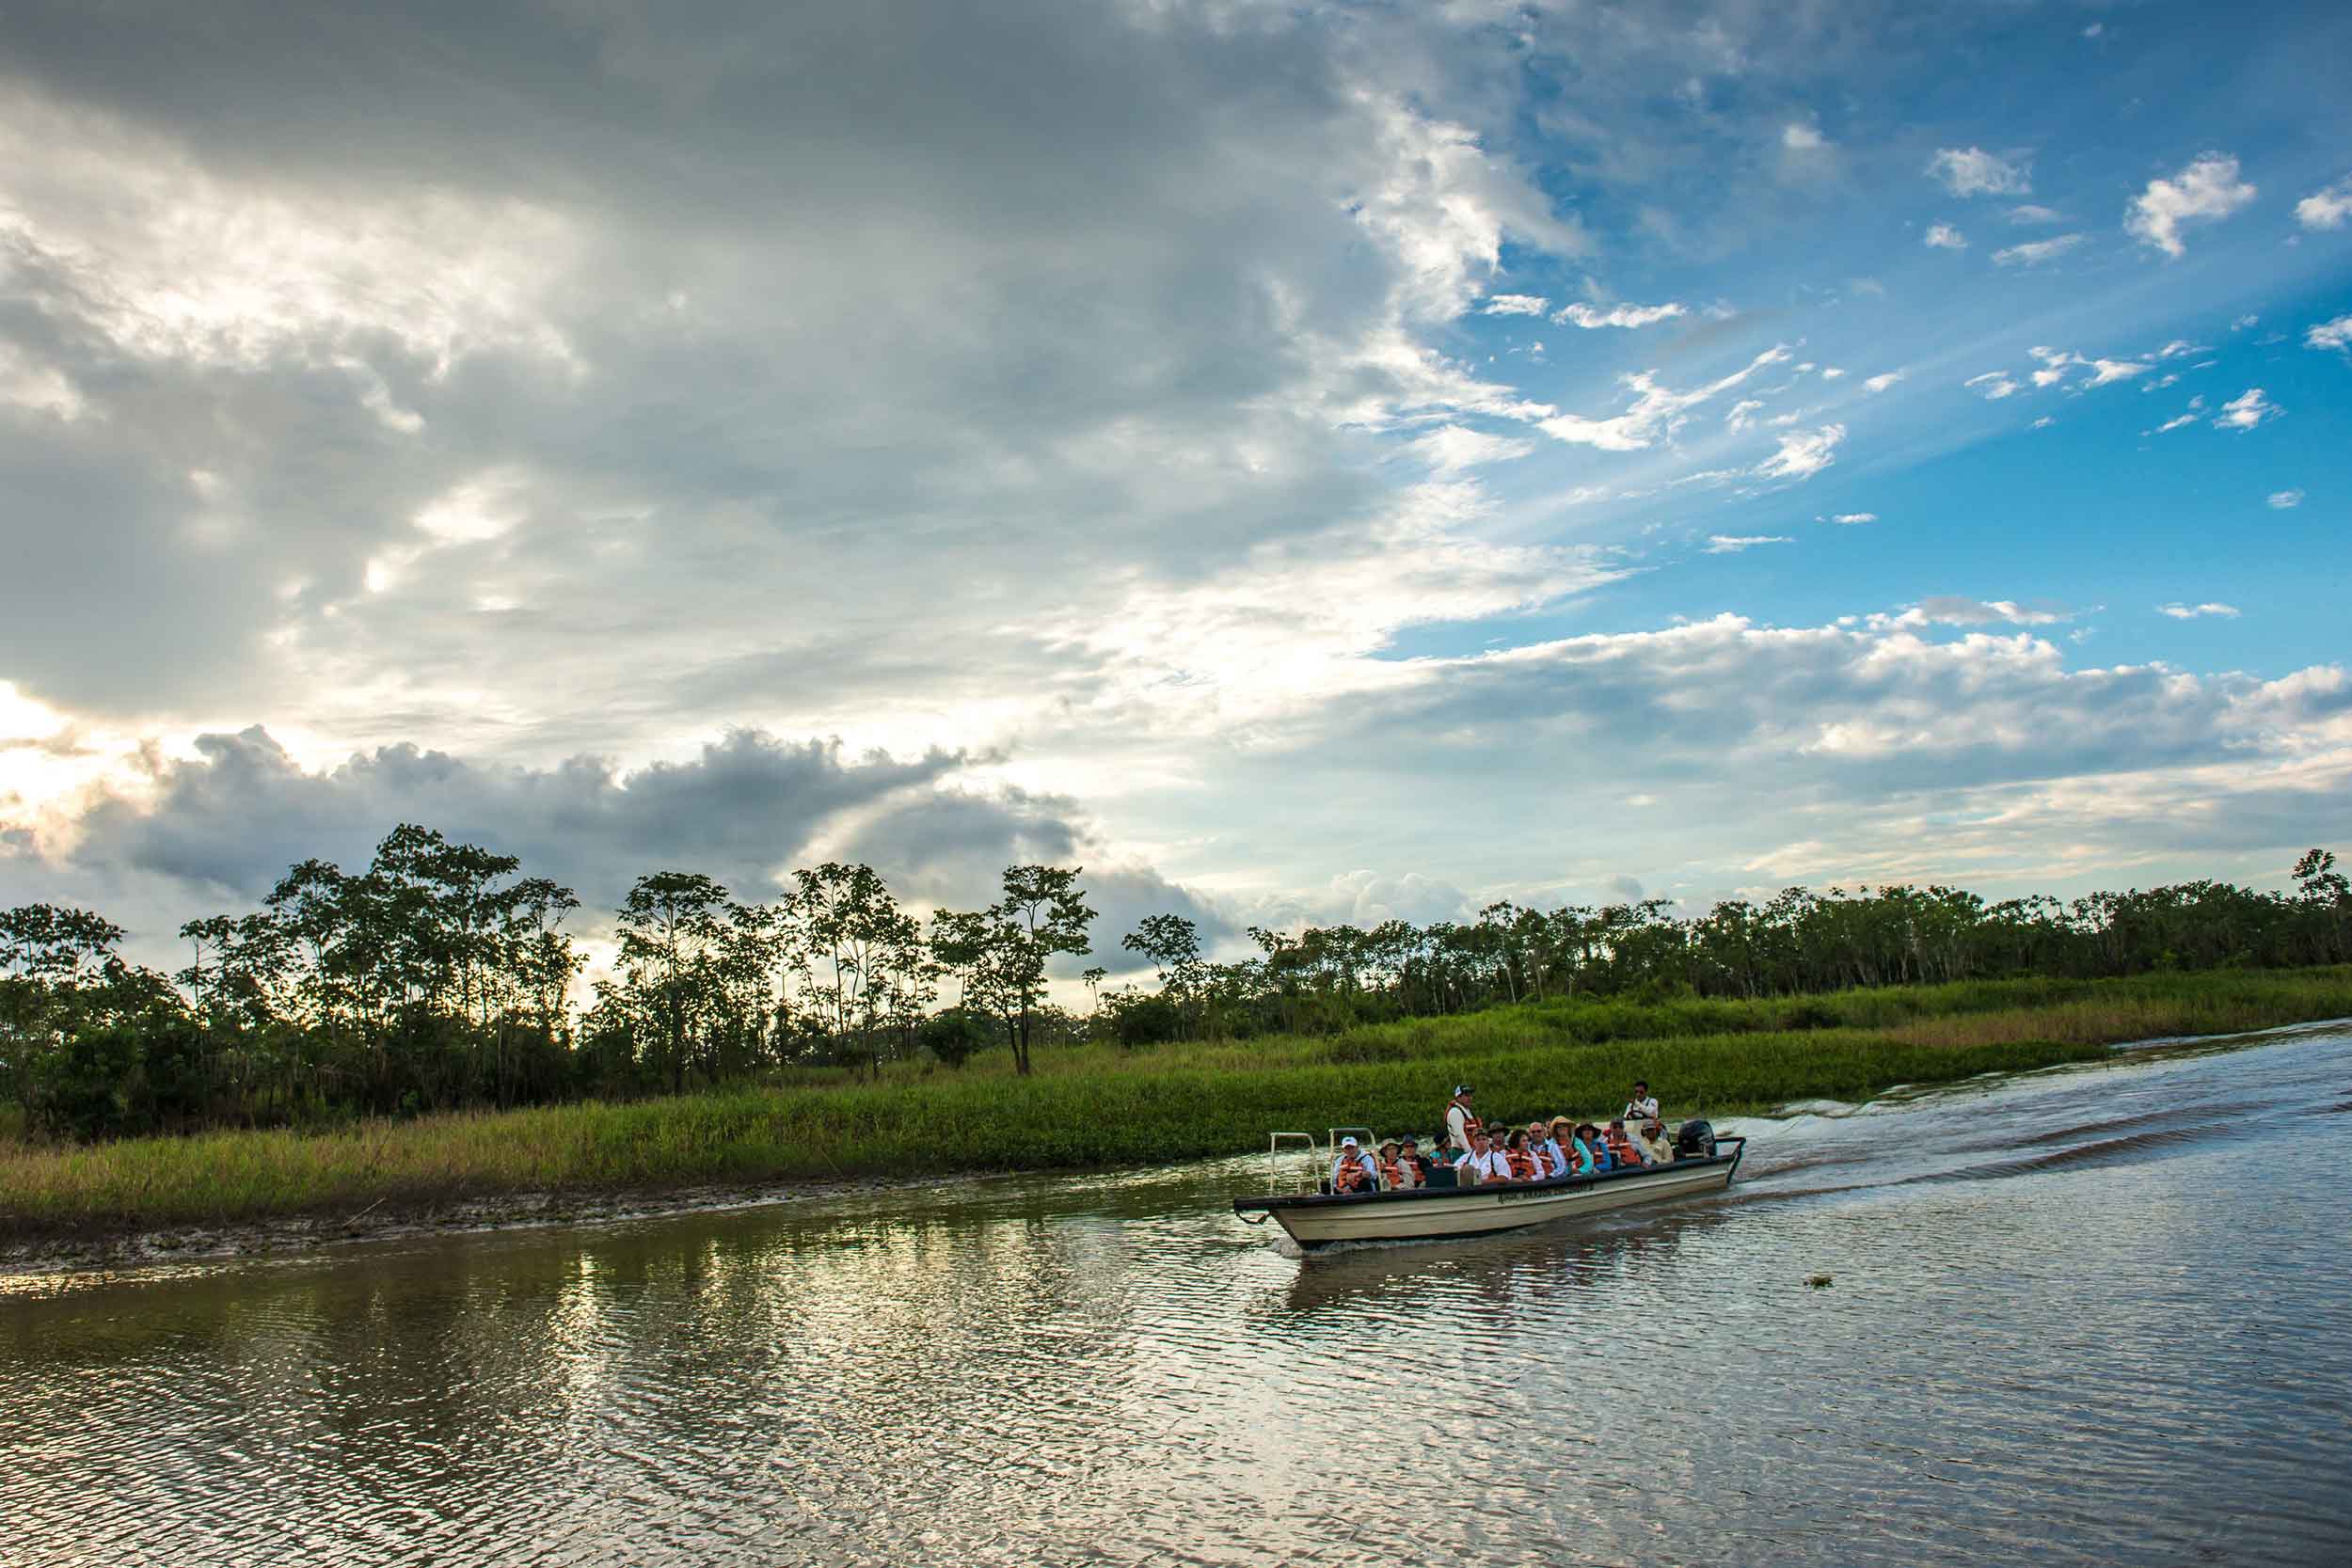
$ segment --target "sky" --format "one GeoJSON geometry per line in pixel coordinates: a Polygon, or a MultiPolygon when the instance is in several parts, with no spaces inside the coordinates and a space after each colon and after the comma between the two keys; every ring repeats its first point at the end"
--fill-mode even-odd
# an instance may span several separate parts
{"type": "Polygon", "coordinates": [[[866,859],[914,905],[973,905],[1011,861],[1085,863],[1104,956],[1145,913],[1183,912],[1231,951],[1248,924],[1463,918],[1498,897],[1533,905],[1765,895],[1789,883],[1946,882],[1998,896],[2216,877],[2277,887],[2303,847],[2352,847],[2352,12],[2340,5],[1692,3],[1274,4],[1252,0],[656,8],[611,0],[285,7],[8,5],[0,26],[0,899],[98,907],[159,960],[183,919],[250,907],[297,858],[356,863],[404,819],[509,851],[609,909],[643,871],[697,869],[762,898],[795,863],[866,859]]]}

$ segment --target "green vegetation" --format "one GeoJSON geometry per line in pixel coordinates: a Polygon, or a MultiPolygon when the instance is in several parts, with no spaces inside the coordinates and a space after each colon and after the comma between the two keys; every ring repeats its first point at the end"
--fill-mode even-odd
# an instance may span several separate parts
{"type": "Polygon", "coordinates": [[[1662,901],[1540,910],[1497,902],[1472,921],[1248,931],[1257,956],[1212,962],[1194,921],[1170,912],[1145,917],[1117,943],[1152,966],[1159,988],[1101,990],[1104,969],[1085,969],[1090,1011],[1076,1017],[1047,1001],[1049,966],[1083,960],[1097,942],[1079,867],[1009,866],[996,902],[977,911],[905,911],[872,867],[834,863],[793,871],[773,903],[740,902],[707,876],[672,869],[639,878],[612,919],[618,958],[583,1012],[575,1006],[583,957],[563,927],[579,899],[509,857],[403,824],[356,875],[315,858],[292,867],[255,912],[188,922],[192,963],[170,977],[124,961],[120,929],[93,912],[40,906],[0,911],[0,1098],[42,1135],[87,1141],[220,1129],[328,1128],[353,1119],[805,1085],[815,1069],[855,1068],[876,1087],[915,1064],[984,1067],[1001,1050],[1020,1078],[1070,1053],[1184,1045],[1189,1067],[1248,1066],[1298,1054],[1295,1036],[1361,1054],[1478,1033],[1436,1022],[1521,1006],[1486,1050],[1522,1049],[1532,1040],[1673,1033],[1753,1032],[1752,1016],[1800,1031],[1899,1006],[1862,1000],[1879,988],[2024,978],[2073,981],[2178,972],[2231,973],[2352,961],[2352,887],[2324,849],[2301,857],[2291,893],[2211,882],[1994,904],[1953,888],[1788,889],[1761,905],[1735,899],[1687,920],[1662,901]]]}
{"type": "Polygon", "coordinates": [[[1128,1050],[1102,1040],[1050,1053],[1025,1077],[1000,1047],[956,1072],[921,1058],[886,1065],[876,1082],[845,1068],[787,1069],[771,1085],[637,1101],[373,1119],[318,1132],[286,1129],[129,1139],[91,1146],[0,1141],[0,1237],[83,1234],[307,1214],[346,1219],[378,1205],[403,1212],[520,1193],[588,1193],[702,1184],[1139,1164],[1256,1151],[1270,1129],[1320,1130],[1341,1120],[1429,1132],[1453,1080],[1473,1081],[1492,1116],[1605,1111],[1638,1075],[1658,1087],[1672,1116],[1737,1114],[1811,1098],[1856,1099],[1891,1087],[2101,1057],[2111,1043],[2163,1036],[2223,1033],[2352,1014],[2352,965],[2292,971],[2154,974],[2129,979],[1973,982],[1748,1001],[1555,999],[1456,1016],[1371,1024],[1338,1033],[1128,1050]]]}

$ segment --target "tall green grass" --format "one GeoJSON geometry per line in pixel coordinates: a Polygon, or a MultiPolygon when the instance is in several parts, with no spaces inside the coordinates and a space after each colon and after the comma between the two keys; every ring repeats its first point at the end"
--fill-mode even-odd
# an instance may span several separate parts
{"type": "Polygon", "coordinates": [[[871,1085],[825,1079],[723,1093],[365,1123],[325,1132],[228,1132],[71,1148],[0,1141],[0,1236],[13,1239],[304,1215],[336,1218],[524,1193],[584,1193],[721,1183],[1154,1163],[1262,1150],[1269,1130],[1316,1131],[1343,1122],[1428,1134],[1454,1081],[1473,1081],[1489,1117],[1601,1114],[1616,1106],[1632,1078],[1646,1077],[1673,1115],[1750,1113],[1806,1098],[1858,1099],[1900,1083],[1922,1084],[2099,1057],[2112,1042],[2172,1035],[2224,1033],[2352,1013],[2352,967],[2323,970],[1902,989],[1759,1003],[1554,1003],[1372,1026],[1325,1039],[1293,1037],[1128,1053],[1102,1045],[1040,1055],[1040,1073],[1025,1080],[981,1065],[961,1074],[905,1065],[871,1085]]]}

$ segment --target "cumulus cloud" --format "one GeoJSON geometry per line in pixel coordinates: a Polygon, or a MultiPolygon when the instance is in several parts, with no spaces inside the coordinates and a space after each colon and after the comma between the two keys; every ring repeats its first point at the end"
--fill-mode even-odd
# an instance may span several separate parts
{"type": "Polygon", "coordinates": [[[2272,492],[2266,497],[2266,504],[2273,510],[2288,510],[2299,506],[2305,499],[2305,492],[2297,487],[2272,492]]]}
{"type": "Polygon", "coordinates": [[[1833,465],[1835,449],[1844,441],[1848,431],[1842,423],[1832,423],[1809,432],[1792,431],[1779,436],[1777,451],[1752,470],[1758,478],[1803,481],[1833,465]]]}
{"type": "Polygon", "coordinates": [[[2315,325],[2307,329],[2304,341],[2307,347],[2316,350],[2352,351],[2352,313],[2348,313],[2315,325]]]}
{"type": "Polygon", "coordinates": [[[1552,318],[1555,323],[1591,329],[1607,327],[1636,328],[1686,315],[1688,309],[1682,304],[1669,301],[1654,306],[1619,305],[1601,309],[1581,302],[1569,304],[1552,318]]]}
{"type": "Polygon", "coordinates": [[[1863,384],[1873,394],[1884,392],[1905,378],[1906,372],[1899,370],[1873,375],[1866,379],[1863,384]]]}
{"type": "Polygon", "coordinates": [[[2086,234],[2075,232],[2042,241],[2030,242],[1994,251],[1993,259],[1996,264],[2004,266],[2037,266],[2063,256],[2084,244],[2088,238],[2086,234]]]}
{"type": "Polygon", "coordinates": [[[2217,222],[2252,202],[2258,187],[2240,179],[2238,159],[2219,151],[2202,152],[2171,179],[2152,179],[2143,193],[2133,199],[2126,215],[2124,230],[2141,242],[2177,259],[2186,252],[2179,232],[2186,225],[2217,222]]]}
{"type": "Polygon", "coordinates": [[[2216,428],[2241,432],[2249,431],[2269,420],[2283,415],[2284,410],[2267,399],[2262,388],[2252,388],[2222,405],[2221,411],[2213,422],[2216,428]]]}
{"type": "Polygon", "coordinates": [[[1974,147],[1963,149],[1943,149],[1935,152],[1927,166],[1927,173],[1941,181],[1954,196],[2030,194],[2030,164],[2026,154],[2000,155],[1974,147]]]}
{"type": "Polygon", "coordinates": [[[1943,223],[1937,223],[1931,226],[1924,237],[1924,243],[1928,247],[1962,250],[1967,248],[1967,242],[1962,231],[1953,226],[1943,223]]]}
{"type": "Polygon", "coordinates": [[[1824,150],[1828,145],[1827,139],[1817,126],[1807,123],[1789,122],[1785,125],[1782,135],[1782,144],[1785,149],[1800,152],[1824,150]]]}
{"type": "Polygon", "coordinates": [[[1760,546],[1795,542],[1791,536],[1737,536],[1715,534],[1709,536],[1703,553],[1713,554],[1736,553],[1760,546]]]}
{"type": "Polygon", "coordinates": [[[2315,230],[2332,230],[2344,228],[2352,218],[2352,174],[2299,200],[2296,209],[2296,219],[2304,229],[2315,230]]]}
{"type": "Polygon", "coordinates": [[[2241,613],[2236,608],[2222,603],[2211,602],[2190,605],[2175,602],[2158,606],[2158,613],[2176,620],[2188,620],[2207,617],[2236,619],[2241,613]]]}
{"type": "Polygon", "coordinates": [[[1883,624],[1893,626],[1937,625],[1947,626],[1973,626],[1997,623],[2017,626],[2049,626],[2072,619],[2070,612],[2056,610],[2029,608],[2010,600],[1984,601],[1963,596],[1931,595],[1897,616],[1882,618],[1883,624]]]}

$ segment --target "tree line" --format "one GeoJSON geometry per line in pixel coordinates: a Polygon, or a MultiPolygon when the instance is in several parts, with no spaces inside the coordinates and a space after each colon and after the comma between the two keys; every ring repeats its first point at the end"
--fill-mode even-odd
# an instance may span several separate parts
{"type": "Polygon", "coordinates": [[[1544,910],[1496,902],[1472,921],[1248,931],[1256,953],[1232,962],[1210,959],[1197,924],[1174,913],[1148,916],[1119,943],[1152,968],[1158,984],[1101,990],[1104,968],[1084,971],[1091,1006],[1076,1015],[1047,999],[1048,966],[1092,952],[1082,867],[1009,866],[992,904],[917,916],[870,866],[832,863],[793,871],[780,898],[742,902],[707,875],[665,870],[638,879],[615,914],[612,966],[580,995],[585,956],[564,924],[580,907],[574,893],[505,856],[405,824],[384,838],[364,872],[312,859],[292,867],[254,911],[187,922],[188,966],[168,976],[121,958],[122,930],[94,912],[37,904],[0,911],[0,1096],[50,1133],[87,1137],[669,1092],[753,1081],[787,1066],[822,1065],[878,1074],[883,1062],[921,1055],[958,1068],[977,1051],[1001,1049],[1025,1075],[1038,1045],[1098,1037],[1125,1046],[1343,1029],[1361,1022],[1573,997],[1768,996],[1898,983],[2352,961],[2352,895],[2331,854],[2314,848],[2295,865],[2293,892],[2263,893],[2208,880],[2119,894],[1987,901],[1953,888],[1788,889],[1768,902],[1724,901],[1702,917],[1677,918],[1667,900],[1544,910]]]}

